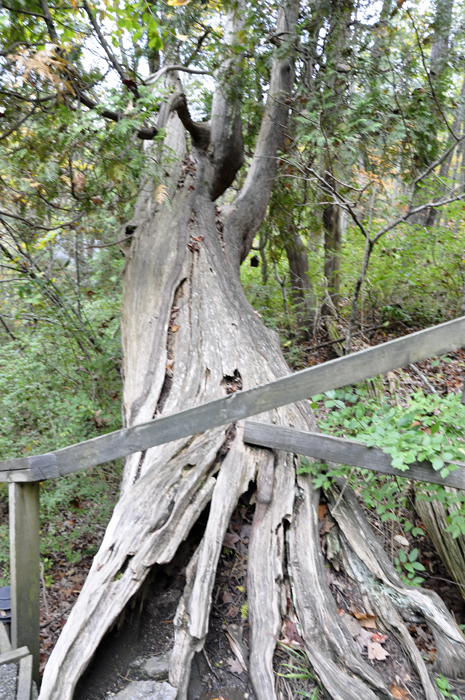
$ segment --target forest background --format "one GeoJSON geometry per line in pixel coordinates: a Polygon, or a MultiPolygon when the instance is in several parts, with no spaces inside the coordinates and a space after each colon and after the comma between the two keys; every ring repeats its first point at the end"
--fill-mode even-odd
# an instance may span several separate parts
{"type": "MultiPolygon", "coordinates": [[[[465,314],[464,202],[465,196],[465,5],[457,0],[431,2],[324,0],[302,4],[295,38],[275,35],[277,3],[262,1],[244,5],[245,22],[234,50],[241,58],[240,82],[245,158],[249,163],[255,148],[275,50],[296,57],[296,80],[288,103],[289,119],[266,217],[240,270],[248,299],[267,326],[278,332],[285,358],[294,370],[465,314]]],[[[121,356],[120,333],[121,282],[135,201],[145,177],[155,179],[157,203],[171,207],[163,169],[146,145],[149,139],[162,140],[163,132],[154,133],[155,120],[167,93],[160,56],[169,54],[180,67],[193,120],[208,122],[212,99],[212,75],[220,69],[224,51],[223,19],[229,3],[192,1],[106,0],[100,4],[74,1],[12,0],[0,3],[0,97],[0,452],[2,459],[50,451],[121,427],[121,356]]],[[[460,459],[464,411],[460,403],[462,354],[427,364],[414,397],[407,396],[414,385],[396,375],[314,399],[323,430],[360,437],[390,449],[400,469],[419,456],[436,459],[435,468],[444,469],[441,455],[460,459]],[[459,372],[443,381],[449,363],[459,372]]],[[[42,487],[42,544],[44,582],[50,587],[58,570],[95,554],[118,493],[121,464],[112,464],[42,487]]],[[[327,485],[331,476],[347,475],[379,520],[397,522],[402,533],[424,534],[411,514],[405,480],[380,478],[342,467],[335,472],[313,467],[316,485],[327,485]]],[[[448,533],[455,539],[465,534],[464,497],[436,488],[428,498],[444,503],[448,533]]],[[[416,563],[415,539],[396,565],[406,579],[421,586],[423,565],[416,563]]],[[[4,518],[0,528],[2,584],[8,581],[7,489],[2,487],[0,497],[4,518]]],[[[217,202],[219,218],[244,183],[243,169],[217,202]]]]}

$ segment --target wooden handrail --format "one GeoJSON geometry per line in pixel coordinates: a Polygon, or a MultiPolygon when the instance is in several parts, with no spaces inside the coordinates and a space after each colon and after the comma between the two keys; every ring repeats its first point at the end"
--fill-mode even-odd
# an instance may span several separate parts
{"type": "Polygon", "coordinates": [[[245,421],[244,442],[254,445],[287,451],[334,463],[353,466],[369,470],[425,482],[445,485],[465,490],[465,463],[445,462],[445,467],[449,466],[456,469],[443,478],[438,471],[435,471],[429,461],[417,462],[408,465],[408,470],[402,471],[392,466],[392,459],[390,455],[377,447],[367,447],[363,442],[324,434],[305,431],[254,421],[245,421]]]}
{"type": "Polygon", "coordinates": [[[230,395],[168,416],[164,416],[143,424],[110,433],[43,455],[0,461],[0,481],[40,481],[72,473],[168,442],[261,413],[330,390],[356,383],[387,371],[455,350],[465,345],[465,316],[389,342],[291,374],[251,389],[237,392],[230,395]]]}

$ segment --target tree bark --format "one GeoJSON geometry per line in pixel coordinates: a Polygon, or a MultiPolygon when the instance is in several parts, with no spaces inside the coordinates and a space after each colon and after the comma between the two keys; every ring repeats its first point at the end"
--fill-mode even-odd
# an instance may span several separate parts
{"type": "Polygon", "coordinates": [[[316,303],[309,276],[308,256],[306,248],[302,241],[298,232],[292,226],[285,240],[285,248],[288,260],[293,300],[297,308],[297,314],[300,334],[303,339],[309,339],[312,334],[313,320],[316,303]]]}

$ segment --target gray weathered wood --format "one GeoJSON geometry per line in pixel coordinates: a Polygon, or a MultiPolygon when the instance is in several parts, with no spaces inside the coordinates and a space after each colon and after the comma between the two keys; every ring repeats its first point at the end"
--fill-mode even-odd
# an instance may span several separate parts
{"type": "Polygon", "coordinates": [[[30,653],[29,655],[21,659],[19,668],[18,681],[16,700],[31,700],[32,682],[33,661],[33,657],[30,653]]]}
{"type": "Polygon", "coordinates": [[[27,656],[30,654],[29,649],[25,646],[12,650],[0,655],[0,666],[2,665],[14,663],[27,656]]]}
{"type": "Polygon", "coordinates": [[[274,381],[245,391],[239,391],[217,400],[139,425],[117,431],[44,455],[0,462],[0,471],[9,471],[13,481],[13,470],[32,470],[28,478],[40,480],[81,470],[155,446],[260,413],[333,389],[343,387],[391,370],[457,349],[465,345],[465,316],[452,321],[343,357],[285,376],[274,381]]]}
{"type": "Polygon", "coordinates": [[[408,471],[403,472],[391,466],[391,456],[378,447],[367,447],[364,443],[353,440],[281,427],[275,425],[253,421],[245,421],[244,442],[259,446],[288,451],[318,459],[408,478],[420,481],[450,486],[461,489],[465,489],[465,464],[446,462],[446,465],[460,464],[458,469],[442,479],[439,472],[435,471],[429,462],[416,462],[409,465],[408,471]]]}
{"type": "Polygon", "coordinates": [[[6,628],[5,623],[0,623],[0,654],[3,654],[7,652],[11,651],[11,645],[6,628]]]}
{"type": "Polygon", "coordinates": [[[35,682],[39,681],[40,598],[39,509],[39,482],[27,484],[11,483],[9,489],[10,553],[12,618],[11,623],[11,636],[13,649],[26,645],[33,656],[33,674],[35,682]]]}

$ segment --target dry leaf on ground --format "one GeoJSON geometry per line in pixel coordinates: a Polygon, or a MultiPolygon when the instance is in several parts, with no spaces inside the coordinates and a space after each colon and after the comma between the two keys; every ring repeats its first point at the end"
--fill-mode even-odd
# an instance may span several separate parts
{"type": "Polygon", "coordinates": [[[390,690],[395,700],[409,700],[410,697],[406,690],[403,689],[397,685],[393,684],[390,684],[390,690]]]}
{"type": "Polygon", "coordinates": [[[368,642],[367,645],[368,654],[368,658],[372,660],[381,660],[379,661],[385,660],[389,653],[377,642],[368,642]]]}

